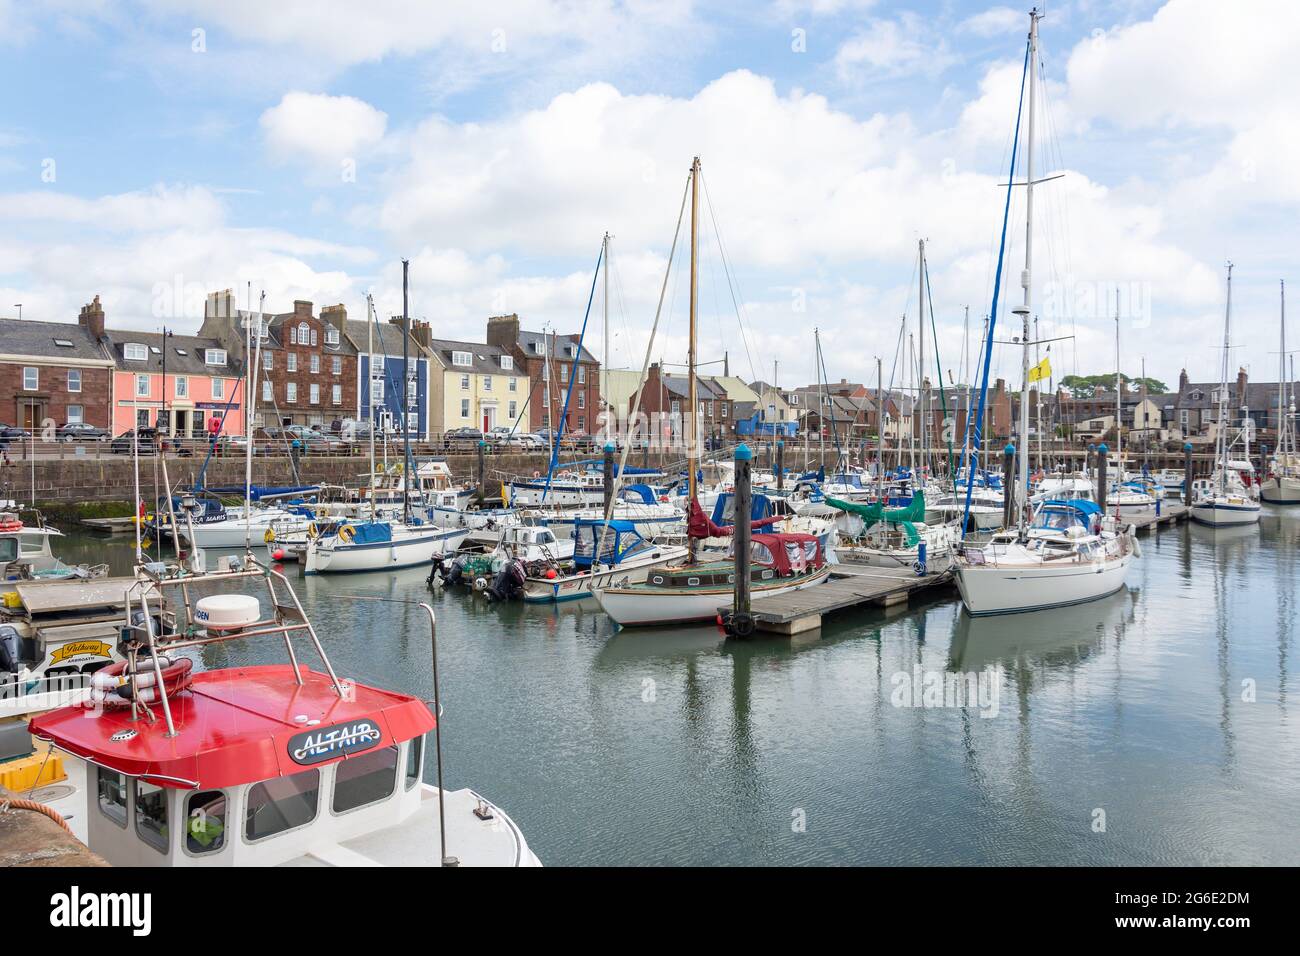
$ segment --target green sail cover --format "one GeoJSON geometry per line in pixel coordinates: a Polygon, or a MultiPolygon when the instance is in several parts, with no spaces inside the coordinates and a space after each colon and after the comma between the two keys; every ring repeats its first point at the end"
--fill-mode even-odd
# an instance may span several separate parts
{"type": "Polygon", "coordinates": [[[862,517],[867,528],[881,521],[902,526],[908,546],[914,546],[919,543],[920,537],[913,523],[924,523],[925,505],[923,492],[917,490],[913,495],[909,504],[903,508],[887,509],[880,503],[865,504],[846,501],[827,496],[825,502],[836,509],[862,517]]]}

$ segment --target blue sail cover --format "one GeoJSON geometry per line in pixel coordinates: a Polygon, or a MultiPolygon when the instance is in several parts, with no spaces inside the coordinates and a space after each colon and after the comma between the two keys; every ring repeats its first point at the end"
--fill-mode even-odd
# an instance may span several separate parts
{"type": "MultiPolygon", "coordinates": [[[[722,526],[728,526],[734,524],[734,493],[719,493],[715,503],[712,516],[714,524],[722,526]]],[[[757,494],[752,496],[750,522],[759,521],[771,515],[771,507],[767,495],[757,494]]]]}
{"type": "Polygon", "coordinates": [[[367,522],[353,525],[353,544],[373,544],[390,542],[393,538],[390,524],[386,522],[367,522]]]}
{"type": "Polygon", "coordinates": [[[621,498],[626,501],[639,499],[642,502],[648,504],[655,504],[657,500],[653,490],[647,485],[639,483],[626,485],[622,490],[621,498]]]}

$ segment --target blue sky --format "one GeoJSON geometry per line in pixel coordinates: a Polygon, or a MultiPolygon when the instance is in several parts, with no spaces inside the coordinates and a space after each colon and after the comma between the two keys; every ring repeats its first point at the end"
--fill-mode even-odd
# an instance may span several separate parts
{"type": "MultiPolygon", "coordinates": [[[[702,242],[702,354],[730,353],[736,372],[768,378],[775,358],[783,385],[812,380],[812,327],[824,330],[830,376],[861,380],[893,362],[902,313],[915,320],[915,240],[927,238],[943,366],[959,373],[964,305],[978,319],[987,311],[1007,149],[1028,19],[1023,9],[984,3],[895,4],[862,0],[777,0],[749,5],[578,1],[482,3],[470,11],[396,0],[368,4],[191,0],[110,3],[57,0],[38,9],[0,0],[0,78],[12,92],[0,126],[0,313],[64,320],[98,292],[114,325],[196,327],[202,291],[251,285],[278,311],[299,296],[361,312],[368,289],[387,313],[400,307],[397,259],[412,258],[413,310],[446,336],[480,338],[487,315],[516,310],[530,327],[578,328],[602,231],[615,234],[614,364],[641,364],[690,155],[701,153],[712,209],[702,242]],[[738,322],[710,218],[714,216],[742,299],[738,322]]],[[[1222,319],[1224,259],[1236,261],[1237,354],[1256,380],[1276,376],[1277,285],[1293,264],[1291,228],[1300,194],[1300,123],[1289,99],[1295,9],[1282,3],[1251,22],[1205,0],[1046,3],[1040,169],[1067,175],[1040,190],[1035,276],[1046,330],[1075,337],[1058,352],[1058,374],[1112,370],[1114,323],[1101,300],[1120,287],[1125,370],[1213,378],[1222,319]]],[[[685,279],[674,281],[654,356],[682,360],[685,279]]],[[[1011,256],[1018,277],[1023,215],[1016,197],[1011,256]]],[[[1012,377],[1019,358],[999,349],[995,372],[1012,377]]]]}

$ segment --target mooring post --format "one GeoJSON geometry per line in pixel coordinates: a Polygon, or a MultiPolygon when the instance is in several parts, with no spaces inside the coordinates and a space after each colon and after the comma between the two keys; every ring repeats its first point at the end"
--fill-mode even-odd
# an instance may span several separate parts
{"type": "Polygon", "coordinates": [[[1011,527],[1013,523],[1013,517],[1016,513],[1016,489],[1014,477],[1015,473],[1015,461],[1016,449],[1014,444],[1008,443],[1004,449],[1003,474],[1004,500],[1004,507],[1003,526],[1007,528],[1011,527]]]}
{"type": "Polygon", "coordinates": [[[484,505],[486,496],[485,471],[485,462],[486,440],[480,440],[477,445],[477,484],[478,488],[477,492],[478,504],[481,509],[484,505]]]}
{"type": "Polygon", "coordinates": [[[604,445],[603,452],[604,456],[603,463],[603,506],[606,519],[611,515],[611,505],[614,489],[614,457],[616,449],[612,442],[608,442],[604,445]]]}
{"type": "Polygon", "coordinates": [[[1097,502],[1104,517],[1106,509],[1108,478],[1108,446],[1104,442],[1097,447],[1097,502]]]}
{"type": "Polygon", "coordinates": [[[745,443],[738,445],[734,453],[735,473],[735,521],[733,529],[734,569],[733,610],[728,628],[729,632],[740,637],[749,637],[755,631],[751,610],[750,586],[751,562],[750,548],[751,538],[751,474],[752,452],[745,443]]]}
{"type": "Polygon", "coordinates": [[[784,484],[784,453],[783,455],[784,444],[783,440],[776,441],[776,486],[778,491],[782,491],[784,484]]]}
{"type": "Polygon", "coordinates": [[[1193,462],[1192,453],[1193,447],[1190,442],[1186,442],[1183,447],[1184,455],[1184,502],[1189,508],[1192,502],[1193,468],[1193,462]]]}

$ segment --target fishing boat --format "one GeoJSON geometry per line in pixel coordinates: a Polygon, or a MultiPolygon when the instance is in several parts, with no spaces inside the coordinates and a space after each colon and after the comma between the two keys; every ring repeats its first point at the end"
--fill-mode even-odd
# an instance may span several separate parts
{"type": "Polygon", "coordinates": [[[1300,504],[1300,453],[1297,449],[1295,420],[1296,410],[1294,392],[1288,396],[1288,388],[1294,388],[1288,380],[1295,377],[1287,375],[1288,357],[1286,347],[1285,293],[1283,281],[1282,290],[1280,367],[1277,410],[1277,439],[1274,453],[1269,463],[1268,473],[1260,487],[1260,496],[1263,501],[1275,504],[1300,504]]]}
{"type": "Polygon", "coordinates": [[[632,521],[597,519],[580,522],[574,527],[572,560],[567,562],[541,562],[527,565],[522,598],[529,603],[553,603],[592,598],[595,590],[612,586],[625,587],[645,582],[653,569],[679,564],[687,558],[689,550],[685,546],[659,544],[646,540],[632,521]]]}
{"type": "Polygon", "coordinates": [[[1249,456],[1243,461],[1231,458],[1232,449],[1238,438],[1245,436],[1248,426],[1244,426],[1237,435],[1233,436],[1228,407],[1228,376],[1230,345],[1232,287],[1231,282],[1232,264],[1228,263],[1223,353],[1216,428],[1216,467],[1209,481],[1196,490],[1190,507],[1190,516],[1196,522],[1215,527],[1243,526],[1259,523],[1262,508],[1250,491],[1248,472],[1242,468],[1250,469],[1249,456]]]}
{"type": "Polygon", "coordinates": [[[561,538],[546,524],[537,519],[506,527],[502,532],[500,540],[492,555],[504,562],[516,560],[526,562],[561,562],[573,558],[575,550],[575,541],[573,537],[561,538]]]}
{"type": "Polygon", "coordinates": [[[54,554],[51,540],[63,537],[62,532],[45,524],[39,517],[35,525],[24,523],[18,512],[0,510],[0,576],[4,581],[82,579],[101,577],[107,573],[107,564],[67,564],[54,554]]]}
{"type": "Polygon", "coordinates": [[[430,707],[414,696],[339,678],[285,576],[257,562],[250,553],[217,571],[189,574],[174,568],[139,568],[129,593],[119,640],[125,659],[92,675],[93,709],[69,705],[38,716],[29,723],[33,737],[52,746],[85,784],[75,793],[89,848],[115,866],[172,866],[541,865],[507,813],[470,789],[452,791],[424,782],[427,734],[438,726],[430,707]],[[194,649],[214,643],[268,637],[286,646],[288,663],[198,671],[194,649]],[[300,651],[315,652],[323,671],[298,662],[300,651]]]}
{"type": "MultiPolygon", "coordinates": [[[[734,558],[723,560],[662,567],[651,570],[643,584],[618,584],[595,589],[595,595],[602,608],[615,622],[624,627],[710,622],[716,620],[719,608],[730,600],[735,587],[734,558]]],[[[812,535],[755,533],[751,539],[751,594],[753,598],[778,595],[819,584],[827,580],[831,570],[818,539],[812,535]]]]}
{"type": "MultiPolygon", "coordinates": [[[[1031,340],[1030,318],[1033,301],[1032,253],[1033,249],[1034,133],[1037,79],[1040,66],[1037,53],[1039,12],[1032,10],[1024,68],[1028,85],[1028,130],[1023,181],[1026,192],[1026,227],[1023,268],[1020,280],[1024,302],[1011,311],[1021,319],[1022,385],[1019,422],[1019,471],[1015,488],[1008,491],[1018,503],[1015,527],[996,534],[984,548],[964,545],[958,549],[953,567],[965,609],[973,615],[1012,613],[1096,600],[1121,588],[1127,568],[1139,551],[1133,526],[1122,530],[1113,518],[1105,517],[1096,503],[1084,498],[1048,499],[1032,509],[1029,505],[1029,388],[1041,375],[1040,366],[1031,366],[1031,347],[1041,344],[1031,340]]],[[[980,401],[980,414],[984,407],[1001,285],[1002,256],[1000,251],[989,328],[985,339],[984,378],[980,401]]],[[[1007,217],[1010,207],[1010,185],[1016,181],[1016,160],[1020,142],[1020,113],[1018,109],[1011,157],[1002,241],[1005,250],[1007,217]]]]}

